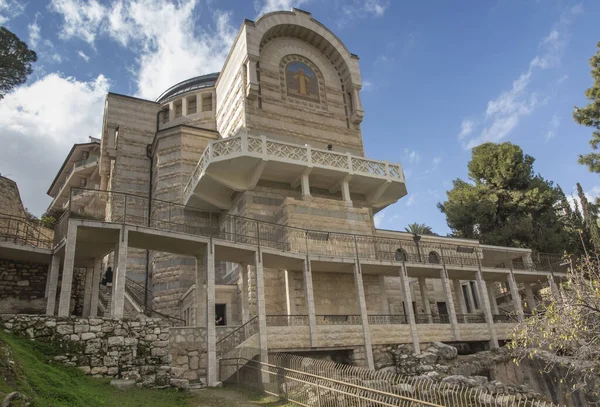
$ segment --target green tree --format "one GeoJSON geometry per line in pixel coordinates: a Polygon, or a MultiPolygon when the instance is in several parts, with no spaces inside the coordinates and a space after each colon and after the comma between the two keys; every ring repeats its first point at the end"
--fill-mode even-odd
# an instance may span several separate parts
{"type": "Polygon", "coordinates": [[[405,231],[411,233],[421,235],[436,235],[433,231],[431,227],[426,225],[426,224],[413,223],[408,225],[409,226],[405,228],[405,231]]]}
{"type": "Polygon", "coordinates": [[[588,247],[593,247],[597,254],[600,247],[600,229],[598,226],[598,210],[597,206],[589,202],[580,183],[576,183],[579,200],[582,210],[582,230],[586,237],[584,244],[588,247]]]}
{"type": "Polygon", "coordinates": [[[4,27],[0,27],[0,100],[16,86],[22,84],[26,81],[27,77],[32,71],[31,64],[37,61],[37,55],[33,50],[29,50],[27,44],[22,41],[13,33],[4,27]]]}
{"type": "Polygon", "coordinates": [[[445,214],[453,236],[478,239],[485,244],[519,247],[526,247],[543,252],[560,252],[577,250],[567,245],[577,241],[564,226],[561,218],[560,207],[566,200],[559,188],[554,187],[552,183],[533,173],[534,158],[524,154],[519,146],[506,142],[501,144],[485,143],[473,149],[471,160],[468,165],[469,182],[457,178],[453,183],[453,188],[447,192],[447,201],[438,204],[439,209],[445,214]]]}
{"type": "MultiPolygon", "coordinates": [[[[582,108],[575,107],[573,115],[575,121],[582,125],[594,128],[595,130],[592,134],[592,138],[589,143],[594,151],[598,150],[600,143],[600,50],[598,50],[594,56],[590,59],[590,64],[592,68],[591,74],[595,83],[584,92],[589,101],[588,105],[582,108]]],[[[578,162],[588,167],[590,171],[600,173],[600,153],[592,152],[587,154],[579,156],[578,162]]],[[[600,42],[596,45],[600,48],[600,42]]]]}

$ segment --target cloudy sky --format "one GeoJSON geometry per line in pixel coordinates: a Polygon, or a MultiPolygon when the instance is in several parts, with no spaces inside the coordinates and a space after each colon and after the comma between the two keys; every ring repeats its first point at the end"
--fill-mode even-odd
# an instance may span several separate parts
{"type": "Polygon", "coordinates": [[[573,105],[585,105],[584,90],[592,84],[588,62],[600,37],[600,0],[432,0],[410,1],[372,0],[248,0],[0,0],[0,22],[26,41],[40,56],[30,80],[0,102],[0,173],[17,181],[25,204],[34,214],[41,215],[51,200],[44,194],[72,144],[100,134],[103,105],[106,91],[153,99],[172,84],[190,77],[219,70],[244,18],[254,19],[264,12],[296,6],[311,12],[314,17],[332,29],[360,59],[364,87],[362,94],[365,117],[362,128],[367,157],[403,163],[409,195],[376,215],[379,227],[401,229],[411,222],[427,223],[440,235],[449,232],[444,217],[436,207],[456,177],[465,177],[472,147],[486,141],[512,141],[536,158],[535,171],[560,184],[568,194],[579,180],[591,196],[600,195],[600,178],[576,163],[578,154],[587,152],[591,130],[577,126],[572,119],[573,105]]]}

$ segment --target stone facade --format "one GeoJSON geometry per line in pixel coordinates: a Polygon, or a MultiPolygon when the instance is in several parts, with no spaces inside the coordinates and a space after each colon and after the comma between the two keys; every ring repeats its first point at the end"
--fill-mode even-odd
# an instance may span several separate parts
{"type": "Polygon", "coordinates": [[[20,217],[25,217],[25,209],[22,203],[18,187],[14,181],[10,179],[0,175],[0,212],[9,215],[20,217]]]}
{"type": "Polygon", "coordinates": [[[13,261],[0,259],[0,299],[0,314],[3,314],[16,312],[34,314],[45,312],[46,306],[45,290],[48,271],[48,266],[41,264],[13,261]]]}

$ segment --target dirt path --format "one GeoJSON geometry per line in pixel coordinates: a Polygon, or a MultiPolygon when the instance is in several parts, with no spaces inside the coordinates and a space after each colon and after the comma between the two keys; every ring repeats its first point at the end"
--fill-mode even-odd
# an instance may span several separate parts
{"type": "Polygon", "coordinates": [[[268,396],[246,389],[230,387],[224,388],[211,388],[199,390],[193,392],[193,402],[190,404],[195,407],[255,407],[259,406],[264,407],[276,407],[292,406],[288,404],[279,401],[274,397],[268,396]]]}

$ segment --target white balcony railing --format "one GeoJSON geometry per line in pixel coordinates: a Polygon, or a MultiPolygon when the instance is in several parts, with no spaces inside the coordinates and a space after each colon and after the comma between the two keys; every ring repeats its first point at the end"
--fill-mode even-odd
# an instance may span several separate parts
{"type": "Polygon", "coordinates": [[[257,137],[244,134],[224,139],[210,142],[196,166],[184,191],[184,202],[188,202],[193,194],[197,184],[210,163],[243,155],[272,160],[277,160],[343,171],[352,174],[358,174],[400,182],[404,182],[404,177],[401,165],[354,156],[349,153],[343,153],[313,148],[269,139],[264,136],[257,137]]]}

